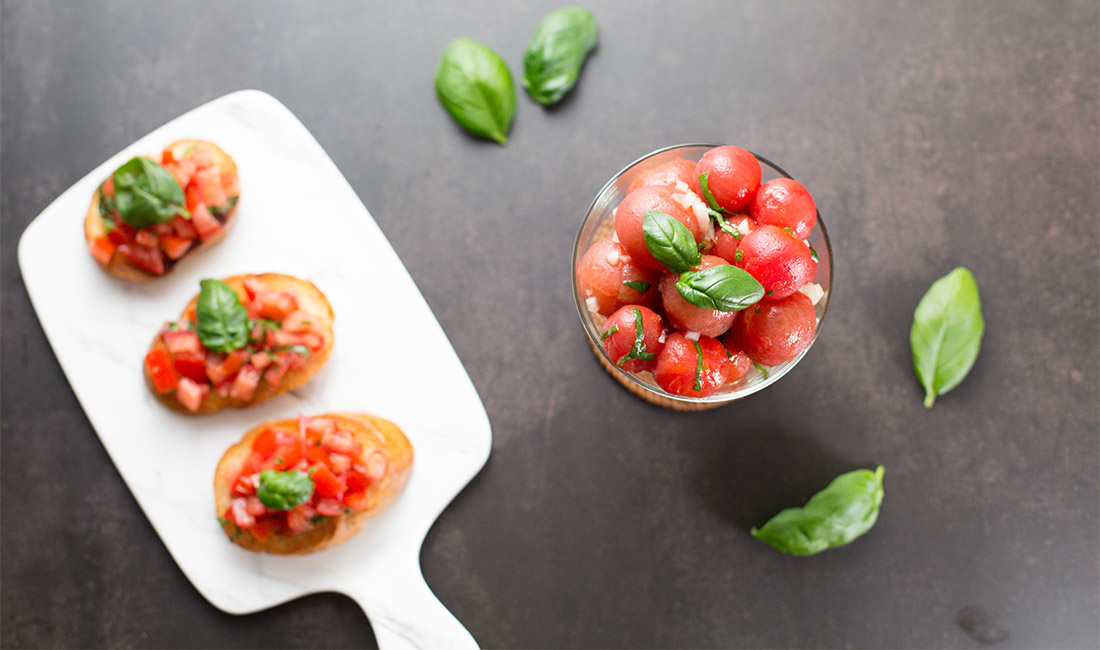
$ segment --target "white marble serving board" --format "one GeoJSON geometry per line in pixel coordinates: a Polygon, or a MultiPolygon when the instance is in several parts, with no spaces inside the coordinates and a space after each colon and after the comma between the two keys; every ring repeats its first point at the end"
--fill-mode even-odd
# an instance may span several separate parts
{"type": "Polygon", "coordinates": [[[302,123],[276,99],[260,91],[246,90],[227,95],[184,114],[104,162],[49,205],[27,228],[19,244],[19,264],[36,312],[74,392],[115,465],[182,571],[209,601],[226,612],[241,614],[267,608],[311,592],[336,591],[352,596],[366,612],[381,648],[477,647],[473,638],[430,592],[418,567],[421,544],[434,519],[486,463],[491,447],[491,429],[485,410],[461,363],[404,266],[350,185],[302,123]],[[280,557],[246,551],[229,542],[216,521],[212,484],[216,464],[225,450],[260,420],[354,409],[389,418],[401,426],[415,447],[415,462],[407,489],[391,507],[343,545],[306,556],[280,557]],[[291,274],[311,280],[328,296],[336,315],[334,350],[328,365],[302,388],[249,409],[192,417],[169,412],[152,397],[142,379],[142,363],[149,344],[163,321],[177,317],[204,278],[268,271],[291,274]],[[166,144],[186,137],[216,142],[238,161],[242,196],[232,229],[222,243],[184,259],[168,277],[132,284],[107,275],[88,254],[81,225],[96,185],[133,155],[159,153],[166,144]]]}

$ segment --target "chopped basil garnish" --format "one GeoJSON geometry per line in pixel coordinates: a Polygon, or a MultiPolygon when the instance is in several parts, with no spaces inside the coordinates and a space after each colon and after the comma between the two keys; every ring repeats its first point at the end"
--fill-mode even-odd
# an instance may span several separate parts
{"type": "Polygon", "coordinates": [[[173,321],[166,323],[166,327],[168,331],[177,331],[179,330],[179,326],[177,322],[173,321]]]}
{"type": "Polygon", "coordinates": [[[714,221],[721,231],[725,232],[736,239],[741,239],[743,236],[738,229],[731,225],[724,215],[712,209],[708,208],[708,216],[714,221]]]}
{"type": "Polygon", "coordinates": [[[676,283],[675,288],[684,299],[697,307],[728,312],[739,311],[758,302],[764,294],[762,285],[747,272],[740,268],[729,264],[722,264],[699,271],[684,272],[676,283]]]}
{"type": "Polygon", "coordinates": [[[704,199],[711,210],[724,214],[731,214],[730,211],[718,205],[710,190],[708,180],[709,172],[705,172],[699,175],[699,183],[704,199]]]}
{"type": "Polygon", "coordinates": [[[767,378],[768,374],[768,369],[764,366],[757,362],[753,362],[754,367],[761,373],[763,378],[767,378]]]}
{"type": "Polygon", "coordinates": [[[617,325],[602,331],[600,335],[601,340],[606,339],[618,332],[619,330],[617,325]]]}
{"type": "Polygon", "coordinates": [[[135,157],[118,168],[113,175],[115,205],[120,219],[136,227],[150,226],[172,220],[177,214],[190,215],[186,209],[184,192],[175,178],[167,169],[146,157],[135,157]]]}
{"type": "Polygon", "coordinates": [[[208,206],[208,209],[214,217],[221,216],[231,210],[236,204],[240,196],[232,196],[228,198],[226,203],[220,206],[208,206]]]}
{"type": "Polygon", "coordinates": [[[685,225],[664,212],[650,209],[645,212],[643,219],[643,234],[646,247],[654,257],[671,271],[677,273],[687,271],[700,263],[701,257],[693,236],[685,225]]]}
{"type": "Polygon", "coordinates": [[[697,339],[693,341],[697,356],[697,362],[694,383],[693,387],[696,392],[701,391],[702,387],[703,357],[700,343],[697,339]]]}
{"type": "Polygon", "coordinates": [[[819,260],[818,255],[812,244],[809,244],[809,248],[811,256],[812,259],[815,263],[820,261],[819,260]]]}
{"type": "Polygon", "coordinates": [[[634,343],[630,351],[615,364],[620,367],[633,358],[643,361],[649,361],[656,357],[656,353],[649,353],[645,351],[644,338],[645,334],[643,318],[641,310],[635,307],[631,309],[634,313],[636,333],[634,343]]]}
{"type": "Polygon", "coordinates": [[[737,250],[734,256],[735,262],[739,262],[743,261],[743,251],[739,250],[737,250]]]}
{"type": "Polygon", "coordinates": [[[640,293],[645,293],[651,287],[651,283],[645,281],[637,280],[631,281],[624,281],[622,284],[640,293]]]}
{"type": "Polygon", "coordinates": [[[769,296],[773,294],[774,292],[774,290],[770,290],[765,292],[765,295],[769,296]]]}
{"type": "Polygon", "coordinates": [[[292,345],[280,349],[280,351],[287,351],[305,356],[309,356],[312,352],[309,348],[303,345],[292,345]]]}
{"type": "Polygon", "coordinates": [[[228,353],[245,346],[248,342],[249,332],[247,318],[247,309],[242,305],[236,292],[223,281],[214,279],[205,279],[200,282],[201,289],[196,308],[197,322],[197,331],[203,346],[209,350],[216,352],[228,353]]]}
{"type": "Polygon", "coordinates": [[[266,507],[275,510],[290,510],[309,501],[314,491],[314,484],[311,478],[299,470],[292,470],[279,472],[272,470],[265,470],[260,473],[257,496],[266,507]]]}

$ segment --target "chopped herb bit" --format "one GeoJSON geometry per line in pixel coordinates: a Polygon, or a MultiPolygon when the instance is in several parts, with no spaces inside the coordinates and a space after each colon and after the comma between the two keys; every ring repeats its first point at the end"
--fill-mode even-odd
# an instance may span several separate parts
{"type": "Polygon", "coordinates": [[[602,331],[600,335],[601,340],[606,339],[618,332],[619,330],[617,325],[602,331]]]}
{"type": "Polygon", "coordinates": [[[632,281],[624,281],[622,284],[640,293],[645,293],[651,287],[651,283],[645,281],[639,280],[634,280],[632,281]]]}
{"type": "Polygon", "coordinates": [[[765,295],[772,295],[774,292],[774,290],[770,290],[765,292],[765,295]]]}
{"type": "Polygon", "coordinates": [[[809,244],[809,248],[811,256],[812,259],[815,263],[820,261],[819,260],[818,255],[812,244],[809,244]]]}
{"type": "Polygon", "coordinates": [[[737,250],[734,256],[735,262],[739,262],[743,261],[743,251],[739,250],[737,250]]]}
{"type": "Polygon", "coordinates": [[[703,357],[700,343],[697,339],[693,341],[697,356],[697,362],[694,383],[693,387],[696,392],[701,391],[702,387],[703,357]]]}
{"type": "Polygon", "coordinates": [[[708,215],[716,224],[720,229],[736,239],[741,239],[742,235],[738,229],[731,225],[727,219],[720,213],[712,209],[708,208],[708,215]]]}
{"type": "Polygon", "coordinates": [[[310,355],[312,352],[309,348],[303,345],[292,345],[280,349],[280,351],[288,351],[294,353],[300,354],[306,356],[310,355]]]}
{"type": "Polygon", "coordinates": [[[795,235],[794,231],[791,228],[787,227],[783,227],[783,231],[784,230],[793,236],[795,235]]]}
{"type": "Polygon", "coordinates": [[[311,519],[312,524],[313,523],[317,523],[325,519],[325,515],[315,514],[311,519]]]}
{"type": "Polygon", "coordinates": [[[312,325],[312,322],[310,321],[302,321],[302,324],[305,325],[312,325]]]}
{"type": "Polygon", "coordinates": [[[705,201],[712,211],[726,214],[730,212],[718,204],[710,190],[708,180],[709,172],[700,173],[698,180],[705,201]]]}
{"type": "Polygon", "coordinates": [[[350,514],[354,512],[355,511],[351,508],[349,507],[344,509],[344,513],[346,514],[350,514]]]}
{"type": "Polygon", "coordinates": [[[767,378],[768,374],[768,369],[759,363],[757,362],[753,362],[754,367],[761,373],[763,378],[767,378]]]}
{"type": "Polygon", "coordinates": [[[173,321],[167,323],[167,327],[168,331],[175,331],[179,330],[179,326],[177,322],[173,321]]]}
{"type": "Polygon", "coordinates": [[[631,309],[634,313],[636,333],[634,343],[630,351],[615,364],[620,367],[633,358],[643,361],[651,361],[657,354],[645,352],[644,338],[645,334],[643,319],[640,309],[635,307],[631,309]]]}
{"type": "Polygon", "coordinates": [[[216,518],[218,519],[219,524],[224,526],[225,525],[230,523],[228,519],[221,517],[216,518]]]}

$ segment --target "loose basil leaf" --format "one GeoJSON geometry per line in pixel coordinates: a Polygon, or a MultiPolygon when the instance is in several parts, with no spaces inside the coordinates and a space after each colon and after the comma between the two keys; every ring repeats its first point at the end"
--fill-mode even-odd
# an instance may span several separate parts
{"type": "Polygon", "coordinates": [[[720,206],[715,199],[709,188],[709,172],[705,172],[699,175],[699,185],[705,201],[710,209],[721,214],[731,214],[730,211],[720,206]]]}
{"type": "Polygon", "coordinates": [[[494,52],[480,43],[468,38],[459,38],[452,41],[444,50],[435,75],[435,86],[438,98],[444,107],[461,126],[474,135],[494,140],[503,145],[507,143],[507,134],[514,115],[516,96],[511,74],[504,61],[494,52]]]}
{"type": "Polygon", "coordinates": [[[533,99],[543,105],[549,105],[557,102],[575,85],[587,56],[596,47],[598,40],[598,31],[594,16],[588,11],[579,7],[566,7],[550,13],[540,22],[527,46],[524,57],[525,72],[520,81],[533,99]]]}
{"type": "Polygon", "coordinates": [[[241,304],[237,293],[221,280],[207,279],[200,282],[201,289],[196,307],[197,325],[197,332],[204,347],[215,352],[228,353],[245,346],[248,342],[249,332],[247,314],[247,309],[241,304]]]}
{"type": "Polygon", "coordinates": [[[978,288],[974,277],[966,268],[958,267],[932,285],[917,306],[910,334],[910,341],[915,372],[926,393],[924,406],[931,409],[937,395],[943,395],[959,384],[973,366],[979,353],[984,329],[984,325],[978,288]]]}
{"type": "Polygon", "coordinates": [[[646,247],[655,258],[675,273],[687,271],[700,263],[701,257],[692,234],[688,228],[671,216],[661,211],[650,209],[645,212],[643,218],[643,234],[646,247]]]}
{"type": "Polygon", "coordinates": [[[879,466],[876,471],[858,470],[840,475],[824,489],[813,496],[803,507],[785,509],[773,517],[760,529],[752,528],[750,534],[779,550],[794,555],[812,555],[828,549],[845,545],[870,530],[876,521],[884,495],[883,482],[884,467],[879,466]]]}
{"type": "Polygon", "coordinates": [[[178,214],[190,215],[186,209],[184,192],[174,177],[168,170],[146,157],[135,157],[117,169],[113,175],[115,205],[120,219],[136,227],[145,227],[169,221],[178,214]]]}
{"type": "Polygon", "coordinates": [[[265,470],[260,473],[257,489],[257,496],[265,507],[275,510],[290,510],[310,500],[314,491],[314,482],[308,475],[298,470],[281,471],[265,470]]]}
{"type": "Polygon", "coordinates": [[[639,280],[634,280],[632,281],[624,281],[622,284],[640,293],[645,293],[651,287],[651,283],[645,281],[639,280]]]}
{"type": "Polygon", "coordinates": [[[739,311],[758,302],[764,295],[764,288],[752,275],[740,268],[729,264],[722,264],[699,271],[690,271],[684,272],[674,286],[683,298],[697,307],[728,312],[739,311]]]}

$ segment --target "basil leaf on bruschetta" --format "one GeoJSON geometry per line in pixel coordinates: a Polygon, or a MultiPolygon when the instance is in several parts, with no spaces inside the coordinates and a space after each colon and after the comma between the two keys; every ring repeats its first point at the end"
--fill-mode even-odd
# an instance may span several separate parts
{"type": "Polygon", "coordinates": [[[119,217],[128,224],[137,227],[144,227],[171,221],[177,214],[190,216],[186,208],[184,191],[171,173],[165,168],[147,157],[139,156],[132,159],[117,169],[113,174],[114,192],[114,200],[119,217]]]}
{"type": "Polygon", "coordinates": [[[197,323],[196,329],[203,346],[207,349],[216,352],[228,353],[243,347],[248,342],[247,311],[241,303],[237,293],[224,282],[216,279],[205,279],[200,282],[201,289],[196,307],[197,323]]]}
{"type": "Polygon", "coordinates": [[[265,507],[272,510],[287,511],[309,501],[313,494],[315,485],[312,479],[300,470],[295,469],[286,471],[265,470],[260,473],[256,492],[257,496],[265,507]]]}

